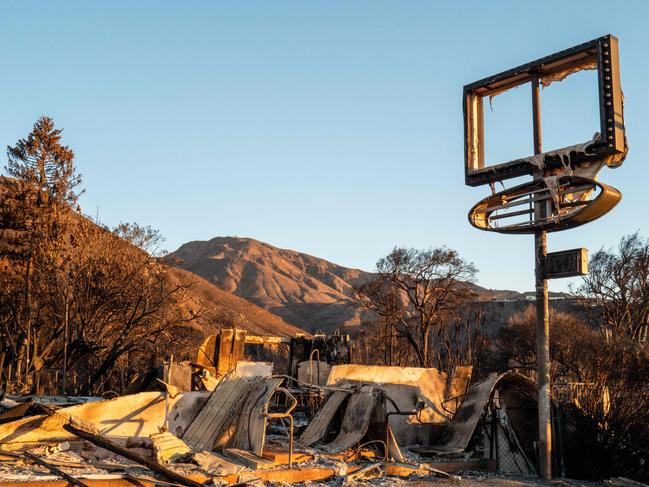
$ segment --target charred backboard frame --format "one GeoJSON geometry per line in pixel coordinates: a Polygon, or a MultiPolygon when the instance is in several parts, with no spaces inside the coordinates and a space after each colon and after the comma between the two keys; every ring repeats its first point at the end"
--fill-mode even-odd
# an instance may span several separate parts
{"type": "Polygon", "coordinates": [[[618,41],[616,37],[610,34],[506,71],[465,86],[463,92],[463,104],[465,128],[465,183],[470,186],[478,186],[533,173],[537,169],[550,170],[568,165],[574,166],[584,163],[604,161],[611,167],[621,164],[626,150],[623,110],[623,97],[620,84],[618,41]],[[485,161],[484,146],[484,98],[492,97],[538,78],[542,86],[559,81],[576,72],[595,68],[598,73],[600,125],[600,134],[592,140],[576,145],[506,162],[485,161]]]}

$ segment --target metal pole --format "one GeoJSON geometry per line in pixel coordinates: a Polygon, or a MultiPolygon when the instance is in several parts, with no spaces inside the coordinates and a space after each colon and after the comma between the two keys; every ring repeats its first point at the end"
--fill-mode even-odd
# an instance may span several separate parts
{"type": "MultiPolygon", "coordinates": [[[[549,321],[548,282],[545,278],[545,260],[547,253],[547,231],[535,231],[535,272],[536,306],[537,387],[538,393],[538,419],[539,441],[538,445],[539,457],[539,477],[544,480],[550,480],[552,476],[551,467],[552,449],[550,400],[550,368],[549,345],[549,321]]],[[[542,153],[542,142],[540,108],[540,91],[539,80],[536,75],[532,81],[533,125],[534,131],[534,155],[542,153]]],[[[535,202],[534,213],[536,220],[547,216],[547,201],[535,202]]],[[[542,169],[535,172],[534,179],[540,179],[544,177],[542,169]]]]}
{"type": "Polygon", "coordinates": [[[169,390],[171,383],[171,376],[173,364],[173,352],[170,356],[168,365],[168,369],[166,379],[167,383],[165,387],[166,392],[165,395],[165,406],[164,427],[165,431],[168,431],[169,417],[169,390]]]}
{"type": "Polygon", "coordinates": [[[393,342],[394,328],[394,324],[391,320],[389,328],[389,360],[388,365],[392,366],[393,364],[393,342]]]}
{"type": "Polygon", "coordinates": [[[61,394],[64,396],[66,395],[67,383],[67,351],[69,336],[69,323],[68,325],[69,317],[69,305],[68,301],[67,290],[66,291],[65,304],[64,327],[63,361],[61,390],[61,394]]]}

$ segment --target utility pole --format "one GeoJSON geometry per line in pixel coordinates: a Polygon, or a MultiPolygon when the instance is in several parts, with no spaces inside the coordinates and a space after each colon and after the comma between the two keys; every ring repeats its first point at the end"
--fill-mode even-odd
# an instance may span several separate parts
{"type": "MultiPolygon", "coordinates": [[[[536,230],[534,235],[535,249],[536,327],[537,371],[538,413],[538,431],[539,475],[544,480],[550,480],[552,476],[551,468],[552,450],[550,392],[549,321],[548,282],[545,275],[545,264],[547,253],[547,230],[536,230]]],[[[532,89],[534,155],[542,154],[542,137],[540,111],[540,89],[538,76],[534,76],[531,83],[532,89]]],[[[552,204],[550,198],[534,202],[534,219],[538,221],[548,216],[548,204],[552,204]]],[[[540,179],[544,178],[543,169],[534,172],[534,179],[540,179]]]]}

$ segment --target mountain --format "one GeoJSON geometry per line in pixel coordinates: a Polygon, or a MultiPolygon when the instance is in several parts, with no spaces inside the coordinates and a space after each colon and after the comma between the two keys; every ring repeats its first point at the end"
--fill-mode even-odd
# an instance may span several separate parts
{"type": "MultiPolygon", "coordinates": [[[[207,241],[193,241],[183,245],[167,257],[168,261],[203,278],[221,289],[252,302],[303,329],[312,332],[323,330],[328,332],[360,324],[364,312],[355,300],[353,287],[373,278],[373,273],[344,267],[319,258],[292,250],[283,249],[249,238],[217,237],[207,241]]],[[[527,298],[531,293],[521,293],[516,291],[488,289],[474,284],[468,284],[479,301],[494,302],[494,314],[499,322],[505,322],[511,311],[525,308],[534,303],[527,298]],[[504,303],[504,310],[496,303],[504,303]]],[[[551,297],[564,298],[570,296],[562,293],[551,293],[551,297]]]]}
{"type": "Polygon", "coordinates": [[[226,291],[246,299],[281,317],[286,321],[311,332],[321,329],[331,332],[336,328],[358,325],[363,312],[354,299],[353,287],[372,277],[372,273],[343,267],[319,258],[291,250],[281,249],[250,238],[217,237],[207,241],[193,241],[185,244],[168,257],[177,261],[176,265],[199,276],[226,291]]]}

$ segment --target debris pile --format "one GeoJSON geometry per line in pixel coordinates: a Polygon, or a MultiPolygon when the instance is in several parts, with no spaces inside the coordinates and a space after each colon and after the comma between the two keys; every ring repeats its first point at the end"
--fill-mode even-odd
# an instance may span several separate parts
{"type": "Polygon", "coordinates": [[[110,399],[88,398],[6,397],[0,404],[0,485],[40,481],[44,485],[91,485],[107,482],[113,485],[224,485],[251,482],[280,482],[292,484],[338,478],[348,481],[389,476],[415,478],[435,476],[455,477],[454,472],[465,470],[493,471],[500,466],[497,460],[510,456],[522,466],[519,474],[534,475],[533,438],[529,431],[529,403],[535,396],[533,383],[517,373],[494,375],[470,388],[471,369],[463,366],[449,376],[434,369],[352,365],[350,339],[343,336],[285,339],[273,337],[248,337],[240,330],[224,330],[208,339],[199,350],[196,363],[165,364],[155,384],[164,390],[147,390],[110,399]],[[290,347],[286,374],[273,373],[273,364],[255,362],[245,351],[246,344],[290,347]]]}

